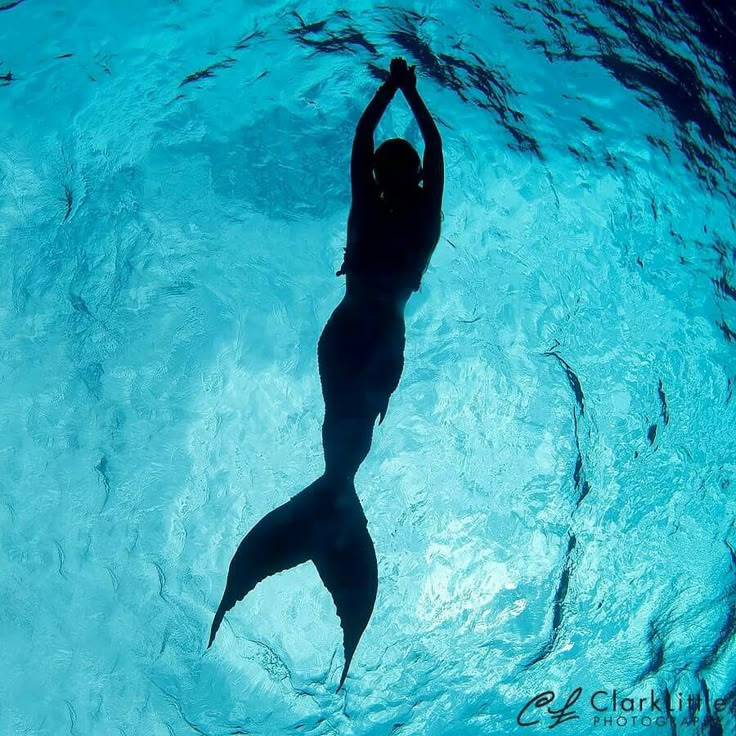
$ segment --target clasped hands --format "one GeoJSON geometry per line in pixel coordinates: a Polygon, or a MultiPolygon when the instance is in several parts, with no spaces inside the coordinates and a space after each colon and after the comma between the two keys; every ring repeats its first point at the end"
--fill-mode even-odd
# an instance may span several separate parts
{"type": "Polygon", "coordinates": [[[409,67],[404,59],[400,57],[395,57],[390,64],[390,71],[387,83],[396,89],[400,89],[405,92],[416,89],[416,83],[415,64],[409,67]]]}

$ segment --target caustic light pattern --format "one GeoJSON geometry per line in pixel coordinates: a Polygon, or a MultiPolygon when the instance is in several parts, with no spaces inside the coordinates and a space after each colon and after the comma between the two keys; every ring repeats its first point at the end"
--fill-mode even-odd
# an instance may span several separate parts
{"type": "MultiPolygon", "coordinates": [[[[59,3],[19,0],[0,4],[0,458],[0,624],[2,632],[0,732],[11,734],[342,734],[503,735],[548,730],[554,709],[580,687],[575,719],[558,724],[555,733],[583,734],[594,728],[591,698],[628,733],[730,734],[736,700],[736,537],[734,517],[736,370],[736,233],[733,219],[736,69],[733,10],[694,2],[565,1],[373,3],[148,1],[59,3]],[[322,403],[316,357],[316,340],[345,288],[338,277],[349,205],[349,154],[356,121],[396,54],[416,65],[418,85],[443,134],[446,173],[442,236],[421,289],[408,303],[405,372],[356,482],[378,556],[379,590],[374,613],[340,694],[334,690],[343,662],[339,620],[313,566],[306,564],[266,580],[228,615],[211,650],[206,641],[232,554],[248,528],[320,475],[322,403]],[[724,705],[717,722],[647,724],[622,702],[651,696],[700,696],[703,711],[724,705]],[[557,694],[553,704],[524,706],[545,690],[557,694]]],[[[398,99],[381,122],[376,141],[399,135],[422,147],[410,110],[398,99]]]]}

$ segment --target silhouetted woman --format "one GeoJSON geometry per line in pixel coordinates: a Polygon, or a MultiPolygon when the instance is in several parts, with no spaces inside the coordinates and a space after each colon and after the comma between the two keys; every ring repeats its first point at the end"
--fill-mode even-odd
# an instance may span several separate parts
{"type": "Polygon", "coordinates": [[[377,568],[374,548],[354,485],[355,474],[370,450],[375,420],[384,421],[391,393],[396,389],[402,373],[405,338],[404,308],[413,291],[417,291],[440,235],[444,168],[440,133],[416,88],[415,70],[398,57],[391,62],[389,78],[380,87],[362,115],[356,129],[351,158],[352,202],[343,264],[337,275],[346,275],[346,294],[327,322],[318,344],[318,360],[326,413],[322,429],[325,465],[324,474],[307,488],[258,522],[242,541],[230,565],[225,592],[212,624],[209,647],[226,613],[264,578],[311,559],[333,598],[344,633],[345,662],[338,689],[342,687],[355,649],[372,613],[377,590],[377,568]],[[411,143],[397,138],[386,140],[374,153],[373,132],[398,88],[403,93],[418,122],[425,144],[423,166],[411,143]]]}

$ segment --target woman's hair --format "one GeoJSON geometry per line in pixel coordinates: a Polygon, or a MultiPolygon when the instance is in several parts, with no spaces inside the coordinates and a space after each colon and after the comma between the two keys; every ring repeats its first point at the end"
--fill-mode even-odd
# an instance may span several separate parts
{"type": "Polygon", "coordinates": [[[376,171],[377,178],[386,180],[387,179],[402,178],[413,179],[418,183],[422,177],[422,170],[420,157],[415,149],[407,140],[399,138],[393,138],[385,141],[379,145],[374,154],[374,167],[376,171]]]}

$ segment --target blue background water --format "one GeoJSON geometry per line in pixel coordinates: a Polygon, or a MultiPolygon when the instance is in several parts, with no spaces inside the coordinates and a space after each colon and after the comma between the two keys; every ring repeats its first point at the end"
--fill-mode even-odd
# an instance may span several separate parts
{"type": "MultiPolygon", "coordinates": [[[[516,713],[538,691],[686,692],[736,698],[736,580],[734,514],[736,343],[733,60],[698,21],[698,6],[581,2],[483,3],[441,1],[376,7],[367,2],[25,2],[0,7],[0,366],[0,631],[0,732],[10,734],[516,734],[516,713]],[[421,290],[408,305],[406,371],[356,482],[377,548],[380,582],[376,611],[357,652],[345,693],[333,695],[342,662],[340,629],[331,599],[309,564],[267,580],[231,613],[212,651],[204,648],[231,555],[251,524],[320,474],[322,408],[315,343],[345,284],[337,277],[349,204],[348,163],[354,125],[393,54],[417,64],[420,91],[442,124],[447,171],[443,236],[421,290]]],[[[376,141],[398,134],[421,144],[407,105],[399,98],[381,123],[376,141]]],[[[628,733],[691,733],[680,725],[627,729],[628,733]]],[[[588,722],[556,728],[557,733],[587,733],[588,722]]]]}

